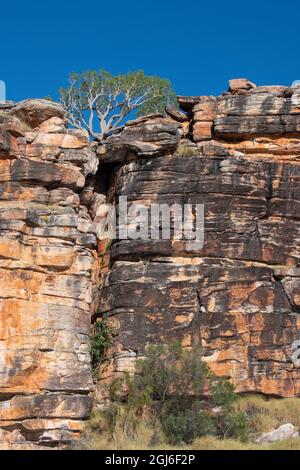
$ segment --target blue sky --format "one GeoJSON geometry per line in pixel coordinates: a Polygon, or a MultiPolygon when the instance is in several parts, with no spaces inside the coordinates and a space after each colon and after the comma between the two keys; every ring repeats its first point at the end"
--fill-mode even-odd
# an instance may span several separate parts
{"type": "Polygon", "coordinates": [[[291,84],[292,80],[300,79],[300,47],[299,30],[300,0],[251,0],[203,1],[197,0],[184,1],[170,0],[113,0],[109,1],[95,0],[55,0],[40,2],[23,2],[15,0],[10,2],[1,3],[1,24],[0,33],[1,43],[0,80],[5,80],[7,87],[7,99],[20,100],[29,97],[42,97],[49,94],[56,98],[59,87],[65,85],[69,72],[103,68],[115,73],[144,69],[147,74],[154,74],[171,79],[177,93],[186,95],[217,94],[227,89],[228,78],[246,77],[260,85],[267,84],[291,84]]]}

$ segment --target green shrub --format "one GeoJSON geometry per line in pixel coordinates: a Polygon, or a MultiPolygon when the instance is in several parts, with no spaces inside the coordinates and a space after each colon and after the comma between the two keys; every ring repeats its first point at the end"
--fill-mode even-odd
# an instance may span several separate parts
{"type": "Polygon", "coordinates": [[[127,373],[112,382],[109,387],[109,394],[115,411],[121,406],[123,410],[123,415],[119,415],[119,424],[123,430],[123,436],[136,436],[137,427],[141,417],[147,413],[147,418],[155,430],[159,426],[162,430],[168,443],[172,445],[182,442],[190,443],[196,438],[210,434],[214,434],[222,437],[234,437],[245,441],[248,437],[248,422],[244,413],[235,411],[234,404],[237,398],[233,387],[226,379],[218,378],[210,371],[207,365],[202,359],[202,354],[199,347],[194,347],[189,350],[184,350],[178,342],[167,345],[150,345],[146,350],[144,359],[137,361],[136,373],[133,377],[127,373]],[[212,409],[216,406],[221,408],[216,412],[212,409]]]}
{"type": "Polygon", "coordinates": [[[235,411],[234,409],[227,409],[225,408],[223,412],[216,415],[215,419],[216,429],[216,435],[225,439],[230,438],[237,439],[243,442],[247,442],[249,440],[250,434],[249,422],[247,418],[243,413],[235,411]]]}
{"type": "Polygon", "coordinates": [[[213,384],[211,388],[212,392],[212,402],[218,407],[220,407],[220,411],[215,414],[216,435],[225,439],[231,438],[246,442],[250,439],[250,421],[246,413],[236,410],[235,405],[238,399],[238,395],[234,391],[234,386],[227,380],[223,378],[213,378],[213,384]]]}
{"type": "Polygon", "coordinates": [[[211,374],[207,365],[202,360],[202,353],[200,347],[195,347],[189,350],[184,350],[178,341],[167,345],[149,345],[146,350],[144,359],[138,360],[136,368],[136,375],[134,380],[138,388],[143,388],[147,387],[151,389],[151,393],[152,399],[162,403],[170,397],[191,395],[198,397],[203,395],[205,385],[211,374]]]}
{"type": "Polygon", "coordinates": [[[162,429],[170,445],[176,445],[183,442],[189,444],[199,437],[214,433],[214,424],[211,417],[206,411],[195,413],[194,411],[187,409],[177,414],[163,415],[161,421],[162,429]]]}
{"type": "Polygon", "coordinates": [[[169,444],[173,445],[177,445],[183,442],[190,445],[196,438],[215,433],[215,426],[214,419],[207,410],[203,410],[201,402],[195,402],[195,400],[184,398],[180,401],[176,398],[174,398],[167,401],[160,416],[160,423],[165,436],[169,444]]]}
{"type": "Polygon", "coordinates": [[[227,408],[231,408],[238,398],[238,395],[235,393],[233,384],[228,381],[228,380],[221,377],[212,377],[212,384],[211,388],[212,392],[212,401],[215,406],[219,406],[227,408]]]}
{"type": "Polygon", "coordinates": [[[110,326],[106,320],[102,319],[103,320],[97,320],[94,325],[94,329],[93,334],[91,340],[91,355],[92,373],[95,380],[99,378],[98,376],[99,372],[99,367],[108,350],[112,344],[114,339],[115,334],[110,326]]]}

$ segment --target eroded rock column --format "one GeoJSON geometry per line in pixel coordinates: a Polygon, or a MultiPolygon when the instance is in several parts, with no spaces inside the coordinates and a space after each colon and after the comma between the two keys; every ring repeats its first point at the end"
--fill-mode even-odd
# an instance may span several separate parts
{"type": "Polygon", "coordinates": [[[0,111],[0,355],[0,448],[29,448],[37,446],[63,446],[78,436],[83,420],[89,416],[92,403],[91,395],[92,383],[90,363],[90,322],[97,279],[97,259],[95,230],[86,207],[81,204],[79,195],[85,184],[86,177],[96,172],[98,162],[91,150],[86,135],[66,129],[63,110],[57,105],[43,100],[29,100],[0,111]]]}

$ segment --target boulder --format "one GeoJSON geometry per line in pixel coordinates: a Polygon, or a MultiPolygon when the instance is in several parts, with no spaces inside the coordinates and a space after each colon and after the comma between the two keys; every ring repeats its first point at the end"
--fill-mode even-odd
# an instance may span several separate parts
{"type": "Polygon", "coordinates": [[[294,425],[290,423],[286,423],[274,430],[266,433],[264,433],[258,438],[256,442],[261,443],[270,443],[287,439],[292,438],[298,437],[299,433],[295,431],[295,427],[294,425]]]}
{"type": "Polygon", "coordinates": [[[177,96],[177,99],[180,107],[183,111],[188,112],[192,110],[195,105],[199,102],[202,97],[200,96],[177,96]]]}
{"type": "Polygon", "coordinates": [[[8,100],[4,100],[6,101],[0,101],[0,110],[5,110],[13,108],[16,104],[16,102],[8,100]]]}
{"type": "Polygon", "coordinates": [[[65,132],[66,128],[66,124],[64,120],[59,117],[55,116],[41,123],[39,127],[39,132],[49,133],[64,132],[65,132]]]}
{"type": "Polygon", "coordinates": [[[174,152],[176,150],[182,134],[181,124],[159,115],[155,115],[128,122],[125,125],[119,132],[112,135],[102,144],[98,145],[98,153],[102,162],[116,162],[125,161],[129,156],[146,157],[152,157],[174,152]]]}
{"type": "Polygon", "coordinates": [[[246,90],[246,91],[256,87],[256,85],[252,82],[247,79],[243,78],[236,78],[238,79],[233,79],[229,80],[229,87],[228,91],[232,93],[238,92],[241,90],[246,90]]]}
{"type": "Polygon", "coordinates": [[[210,140],[212,137],[212,121],[201,121],[203,122],[198,121],[200,122],[195,122],[193,126],[193,139],[195,143],[207,140],[210,140]]]}
{"type": "Polygon", "coordinates": [[[44,99],[28,99],[18,103],[10,109],[10,113],[16,116],[24,123],[33,128],[40,126],[44,122],[53,117],[64,119],[66,115],[66,111],[61,104],[44,99]]]}

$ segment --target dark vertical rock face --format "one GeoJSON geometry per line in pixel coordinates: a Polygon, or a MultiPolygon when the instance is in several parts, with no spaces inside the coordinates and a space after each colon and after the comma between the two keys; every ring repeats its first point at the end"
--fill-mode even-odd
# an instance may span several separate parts
{"type": "MultiPolygon", "coordinates": [[[[132,369],[136,356],[142,356],[147,343],[158,343],[178,338],[187,348],[193,344],[201,344],[207,362],[217,374],[230,377],[240,392],[256,392],[281,396],[300,395],[300,370],[292,360],[292,343],[299,339],[300,311],[300,221],[299,217],[300,185],[300,88],[256,87],[250,81],[231,81],[231,92],[219,97],[180,97],[181,108],[188,113],[180,128],[177,122],[168,120],[170,133],[172,122],[181,138],[177,149],[162,147],[152,155],[134,152],[134,147],[143,148],[143,131],[127,140],[124,152],[120,152],[121,135],[112,137],[106,148],[101,147],[100,152],[104,162],[109,153],[119,163],[110,194],[112,199],[126,195],[130,205],[134,203],[203,203],[205,208],[205,243],[201,250],[191,251],[186,241],[154,240],[116,240],[111,247],[111,263],[101,293],[100,314],[110,318],[118,332],[113,363],[102,372],[106,380],[118,371],[132,369]]],[[[125,136],[131,133],[124,129],[125,136]]]]}

